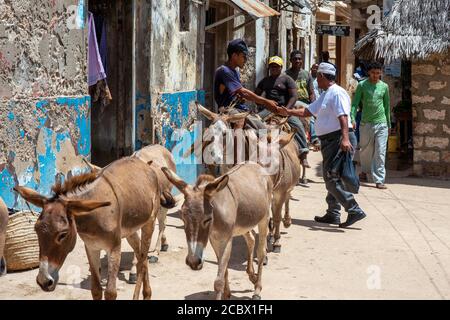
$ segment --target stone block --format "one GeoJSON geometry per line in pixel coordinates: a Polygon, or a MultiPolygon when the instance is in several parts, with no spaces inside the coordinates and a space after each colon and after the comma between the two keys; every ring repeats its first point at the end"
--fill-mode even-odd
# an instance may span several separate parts
{"type": "Polygon", "coordinates": [[[437,151],[429,151],[415,150],[414,155],[414,161],[417,162],[423,161],[428,162],[438,163],[440,159],[440,153],[437,151]]]}
{"type": "Polygon", "coordinates": [[[412,75],[427,75],[431,76],[435,74],[436,72],[436,67],[432,65],[421,65],[413,64],[412,69],[412,75]]]}
{"type": "Polygon", "coordinates": [[[443,131],[448,134],[450,134],[450,127],[449,127],[445,124],[443,124],[443,131]]]}
{"type": "Polygon", "coordinates": [[[425,118],[429,120],[445,120],[446,112],[446,110],[437,110],[429,109],[425,109],[423,110],[424,116],[425,118]]]}
{"type": "Polygon", "coordinates": [[[445,65],[441,67],[441,73],[445,75],[450,75],[450,65],[445,65]]]}
{"type": "Polygon", "coordinates": [[[414,149],[417,149],[422,148],[424,140],[424,137],[420,136],[414,136],[413,140],[414,142],[414,149]]]}
{"type": "Polygon", "coordinates": [[[433,102],[436,98],[433,96],[428,95],[424,96],[420,96],[414,95],[412,97],[412,103],[415,104],[420,104],[433,102]]]}
{"type": "Polygon", "coordinates": [[[414,129],[414,133],[417,134],[422,134],[431,133],[435,131],[437,127],[437,125],[429,123],[428,123],[418,122],[420,123],[415,123],[414,129]]]}
{"type": "Polygon", "coordinates": [[[425,146],[428,148],[432,148],[445,149],[448,147],[449,143],[449,138],[443,137],[425,137],[425,146]]]}
{"type": "Polygon", "coordinates": [[[441,156],[443,162],[450,163],[450,151],[442,151],[441,156]]]}
{"type": "Polygon", "coordinates": [[[450,105],[450,98],[448,98],[445,96],[444,96],[441,102],[441,103],[446,105],[450,105]]]}
{"type": "Polygon", "coordinates": [[[445,81],[430,81],[428,90],[439,90],[445,88],[447,86],[447,82],[445,81]]]}

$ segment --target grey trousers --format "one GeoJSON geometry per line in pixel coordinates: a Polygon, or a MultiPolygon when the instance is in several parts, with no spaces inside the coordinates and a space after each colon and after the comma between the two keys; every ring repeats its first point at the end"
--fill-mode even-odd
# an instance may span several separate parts
{"type": "MultiPolygon", "coordinates": [[[[305,131],[304,127],[301,121],[298,117],[293,116],[289,116],[287,123],[292,127],[290,128],[297,129],[297,132],[294,137],[299,147],[299,154],[308,153],[309,151],[306,134],[305,131]]],[[[272,113],[269,110],[265,109],[258,113],[258,114],[261,118],[265,118],[272,113]]]]}
{"type": "MultiPolygon", "coordinates": [[[[329,215],[340,216],[341,204],[349,214],[354,214],[362,212],[352,193],[345,191],[342,181],[339,179],[327,177],[327,173],[331,165],[332,161],[337,154],[340,148],[341,138],[342,136],[340,131],[336,131],[336,132],[328,134],[324,136],[320,136],[321,147],[321,151],[323,158],[323,176],[328,193],[326,197],[326,201],[328,205],[327,214],[329,215]]],[[[353,147],[356,148],[357,142],[356,136],[353,132],[349,132],[349,138],[353,147]]]]}

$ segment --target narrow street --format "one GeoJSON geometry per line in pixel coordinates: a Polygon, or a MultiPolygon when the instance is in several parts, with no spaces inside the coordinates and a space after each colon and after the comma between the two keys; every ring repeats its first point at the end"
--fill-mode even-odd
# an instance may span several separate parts
{"type": "MultiPolygon", "coordinates": [[[[321,155],[313,152],[310,157],[312,168],[306,176],[311,180],[307,187],[297,186],[292,196],[300,201],[291,201],[292,226],[288,229],[282,229],[282,248],[280,254],[269,253],[269,265],[264,268],[262,298],[267,299],[450,299],[450,222],[448,209],[450,205],[450,181],[444,181],[406,177],[408,172],[389,171],[387,181],[389,189],[380,191],[370,185],[362,187],[357,199],[368,217],[348,229],[315,223],[313,219],[314,215],[321,215],[325,209],[325,191],[320,168],[321,155]]],[[[207,249],[206,262],[202,271],[192,271],[184,262],[187,250],[182,221],[175,210],[171,210],[168,219],[167,235],[170,247],[168,252],[163,252],[158,263],[150,265],[150,280],[153,292],[152,299],[213,299],[213,284],[217,270],[216,260],[210,245],[207,249]]],[[[60,283],[53,293],[45,293],[39,288],[35,280],[38,270],[10,273],[0,281],[0,299],[91,299],[88,264],[82,241],[78,239],[75,250],[68,257],[60,274],[60,283]]],[[[252,285],[246,276],[246,253],[244,238],[235,238],[229,272],[232,299],[250,299],[252,295],[252,285]]],[[[124,240],[124,246],[118,284],[118,299],[131,299],[135,286],[125,283],[131,264],[131,249],[124,240]]],[[[106,258],[102,258],[102,264],[105,277],[106,258]]]]}

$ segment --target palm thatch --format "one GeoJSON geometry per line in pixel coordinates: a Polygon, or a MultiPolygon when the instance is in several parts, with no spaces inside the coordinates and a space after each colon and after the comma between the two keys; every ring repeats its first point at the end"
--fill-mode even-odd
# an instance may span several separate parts
{"type": "Polygon", "coordinates": [[[426,1],[418,0],[397,0],[388,16],[383,21],[380,29],[373,29],[364,36],[355,46],[353,52],[358,56],[364,59],[378,59],[383,58],[388,63],[397,59],[424,59],[433,54],[446,52],[450,46],[450,0],[430,0],[426,1]]]}

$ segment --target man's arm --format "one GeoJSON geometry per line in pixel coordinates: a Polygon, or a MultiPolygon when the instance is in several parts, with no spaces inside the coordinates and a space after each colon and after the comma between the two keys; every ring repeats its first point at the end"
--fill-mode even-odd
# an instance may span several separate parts
{"type": "Polygon", "coordinates": [[[290,97],[286,105],[287,110],[288,109],[292,109],[297,101],[297,91],[294,87],[294,89],[288,89],[289,97],[290,97]]]}
{"type": "Polygon", "coordinates": [[[264,98],[245,88],[242,87],[234,92],[236,94],[242,98],[256,103],[264,106],[269,110],[275,112],[277,109],[277,105],[278,105],[275,101],[264,98]]]}
{"type": "Polygon", "coordinates": [[[355,123],[355,119],[357,111],[358,106],[361,100],[362,95],[362,91],[363,89],[361,84],[360,82],[357,86],[355,94],[352,101],[351,110],[351,117],[352,123],[355,123]]]}
{"type": "Polygon", "coordinates": [[[391,114],[390,109],[390,100],[389,87],[390,86],[386,85],[386,89],[385,93],[383,97],[383,104],[385,109],[385,113],[387,121],[388,128],[391,128],[391,124],[390,115],[391,114]]]}
{"type": "Polygon", "coordinates": [[[349,137],[348,119],[348,115],[342,115],[338,117],[338,119],[340,124],[342,135],[341,146],[340,146],[342,151],[344,152],[348,152],[352,150],[353,148],[350,142],[349,137]]]}
{"type": "Polygon", "coordinates": [[[310,117],[314,115],[306,108],[293,109],[289,109],[282,107],[277,107],[275,111],[272,112],[279,114],[283,116],[289,116],[306,117],[310,117]]]}

